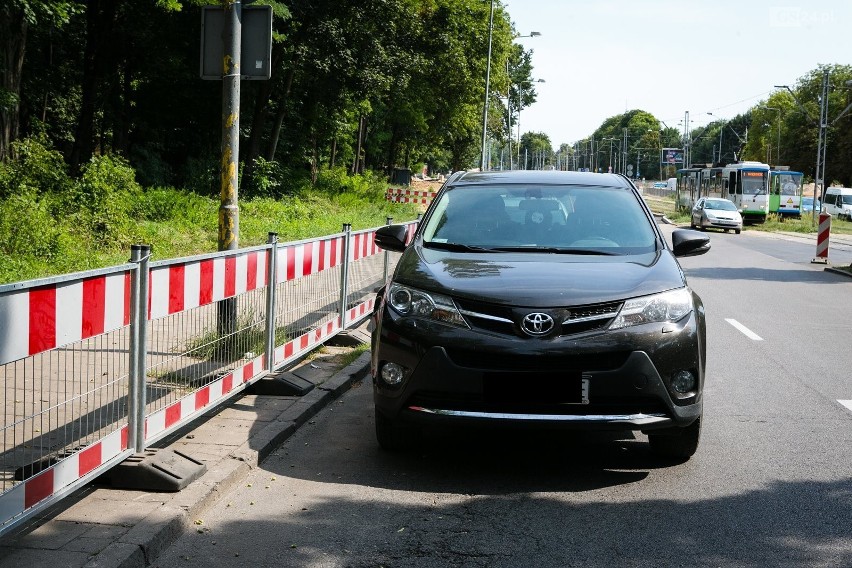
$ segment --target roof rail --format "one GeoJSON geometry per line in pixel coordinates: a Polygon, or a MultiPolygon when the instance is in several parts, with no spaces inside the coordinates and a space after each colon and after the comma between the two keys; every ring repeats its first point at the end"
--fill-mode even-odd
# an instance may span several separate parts
{"type": "Polygon", "coordinates": [[[460,170],[450,174],[447,178],[445,182],[445,184],[449,183],[464,175],[468,171],[464,170],[460,170]]]}

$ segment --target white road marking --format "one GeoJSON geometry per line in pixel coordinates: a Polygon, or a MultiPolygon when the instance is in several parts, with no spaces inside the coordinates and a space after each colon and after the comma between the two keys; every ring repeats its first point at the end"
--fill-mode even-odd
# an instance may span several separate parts
{"type": "Polygon", "coordinates": [[[851,411],[852,411],[852,400],[838,400],[839,403],[851,411]]]}
{"type": "Polygon", "coordinates": [[[724,321],[726,321],[745,335],[749,338],[756,341],[762,341],[763,339],[759,336],[740,323],[736,320],[728,318],[724,321]]]}

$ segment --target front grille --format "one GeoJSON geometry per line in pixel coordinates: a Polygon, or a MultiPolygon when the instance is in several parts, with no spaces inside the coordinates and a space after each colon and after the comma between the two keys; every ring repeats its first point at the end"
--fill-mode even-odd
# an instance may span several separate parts
{"type": "Polygon", "coordinates": [[[568,318],[562,323],[562,335],[572,335],[607,328],[618,313],[622,306],[622,302],[611,302],[609,303],[589,305],[570,308],[568,318]]]}
{"type": "Polygon", "coordinates": [[[574,335],[607,329],[622,307],[622,302],[618,302],[549,308],[515,308],[471,300],[455,299],[456,304],[472,329],[503,335],[527,338],[531,337],[521,331],[520,323],[524,316],[533,311],[542,311],[550,314],[558,322],[553,335],[564,336],[574,335]]]}
{"type": "Polygon", "coordinates": [[[517,335],[514,320],[514,315],[511,308],[503,306],[470,300],[460,300],[456,299],[455,303],[462,313],[468,323],[472,328],[499,334],[504,335],[517,335]]]}

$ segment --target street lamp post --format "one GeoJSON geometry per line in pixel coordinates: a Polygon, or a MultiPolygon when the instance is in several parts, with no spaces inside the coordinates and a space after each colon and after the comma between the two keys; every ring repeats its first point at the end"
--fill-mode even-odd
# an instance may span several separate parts
{"type": "MultiPolygon", "coordinates": [[[[520,141],[521,135],[520,118],[523,105],[523,83],[519,83],[518,86],[518,120],[516,121],[517,133],[517,145],[518,153],[520,150],[520,141]]],[[[522,37],[535,37],[541,35],[539,32],[531,32],[530,36],[519,36],[522,37]]],[[[545,79],[534,79],[530,82],[537,83],[545,83],[545,79]]]]}
{"type": "MultiPolygon", "coordinates": [[[[514,169],[513,164],[513,155],[511,146],[512,136],[511,107],[511,81],[507,89],[507,95],[506,102],[508,117],[508,137],[509,167],[510,171],[514,169]]],[[[507,77],[509,77],[509,61],[507,57],[506,66],[507,77]]]]}
{"type": "Polygon", "coordinates": [[[513,158],[513,154],[511,146],[512,138],[511,108],[510,97],[507,93],[507,103],[508,121],[508,125],[509,135],[507,139],[508,141],[509,165],[509,170],[514,170],[513,158]]]}
{"type": "Polygon", "coordinates": [[[484,99],[481,149],[480,164],[480,170],[484,170],[486,163],[486,146],[487,124],[489,99],[490,81],[490,70],[492,46],[493,28],[494,0],[490,0],[490,9],[488,35],[488,41],[485,90],[484,99]]]}
{"type": "MultiPolygon", "coordinates": [[[[719,119],[721,122],[720,126],[719,147],[719,154],[717,162],[721,164],[722,160],[722,140],[724,128],[726,121],[723,119],[719,119]]],[[[707,114],[716,118],[712,112],[707,112],[707,114]]]]}

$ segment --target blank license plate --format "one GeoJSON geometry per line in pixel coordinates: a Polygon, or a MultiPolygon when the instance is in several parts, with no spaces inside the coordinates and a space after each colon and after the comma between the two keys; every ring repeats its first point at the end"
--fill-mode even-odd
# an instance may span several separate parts
{"type": "Polygon", "coordinates": [[[550,373],[505,373],[493,372],[484,374],[483,381],[483,393],[485,400],[489,402],[512,403],[573,404],[589,404],[589,379],[580,374],[550,373]]]}

